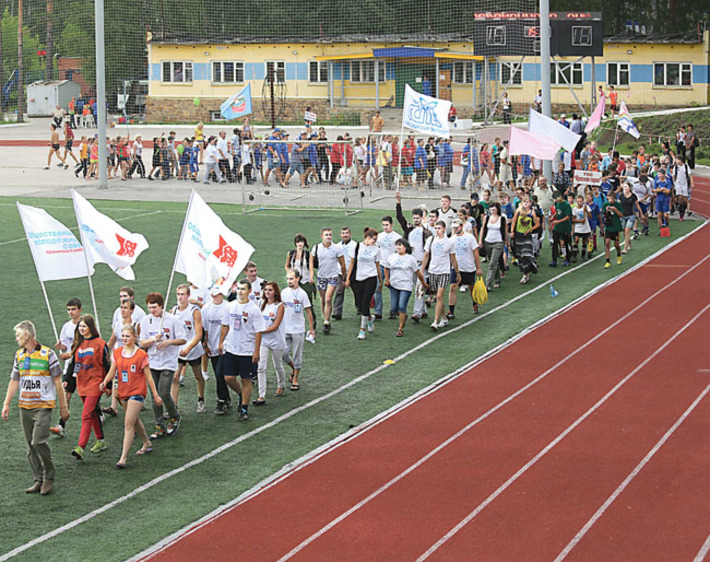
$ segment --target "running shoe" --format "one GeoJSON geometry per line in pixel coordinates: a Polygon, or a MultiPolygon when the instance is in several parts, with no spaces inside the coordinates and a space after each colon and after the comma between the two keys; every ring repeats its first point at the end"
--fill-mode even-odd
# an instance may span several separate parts
{"type": "Polygon", "coordinates": [[[446,318],[449,319],[454,319],[455,317],[454,313],[453,312],[449,312],[446,314],[446,318]]]}
{"type": "Polygon", "coordinates": [[[619,256],[617,258],[617,265],[621,265],[622,263],[622,258],[623,257],[619,256]]]}
{"type": "Polygon", "coordinates": [[[439,327],[442,328],[448,326],[448,321],[446,318],[442,318],[439,323],[439,327]]]}
{"type": "Polygon", "coordinates": [[[85,453],[83,448],[79,446],[76,446],[71,452],[72,456],[79,460],[83,460],[84,458],[85,453]]]}
{"type": "Polygon", "coordinates": [[[555,261],[553,261],[548,264],[550,268],[551,267],[557,267],[557,262],[555,261]]]}
{"type": "Polygon", "coordinates": [[[370,332],[374,332],[375,326],[374,321],[374,317],[371,315],[370,315],[367,322],[367,330],[370,332]]]}
{"type": "Polygon", "coordinates": [[[322,329],[323,333],[325,334],[329,334],[331,330],[331,327],[329,323],[324,323],[322,329]]]}
{"type": "Polygon", "coordinates": [[[202,376],[205,381],[209,380],[210,375],[209,374],[208,372],[202,372],[202,376]]]}
{"type": "Polygon", "coordinates": [[[172,418],[168,421],[168,425],[166,433],[170,436],[174,435],[177,431],[180,425],[181,420],[181,416],[178,414],[176,417],[172,418]]]}
{"type": "Polygon", "coordinates": [[[415,315],[412,316],[412,320],[414,323],[418,323],[419,322],[421,318],[420,316],[415,314],[415,315]]]}
{"type": "Polygon", "coordinates": [[[219,400],[217,404],[216,408],[214,412],[215,415],[224,415],[227,411],[227,406],[225,401],[219,400]]]}
{"type": "Polygon", "coordinates": [[[605,269],[609,269],[611,266],[609,261],[606,261],[605,265],[605,269]]]}
{"type": "Polygon", "coordinates": [[[248,420],[249,418],[248,412],[245,410],[240,410],[237,420],[239,422],[244,422],[248,420]]]}
{"type": "Polygon", "coordinates": [[[166,431],[164,427],[160,426],[156,426],[154,431],[149,437],[149,439],[154,440],[164,437],[166,435],[166,431]]]}
{"type": "Polygon", "coordinates": [[[179,385],[182,386],[180,387],[185,386],[185,379],[184,375],[181,375],[179,378],[179,385]]]}
{"type": "Polygon", "coordinates": [[[357,337],[358,340],[365,340],[366,338],[366,334],[365,330],[361,329],[357,337]]]}
{"type": "Polygon", "coordinates": [[[98,453],[103,451],[107,449],[107,445],[104,440],[97,440],[90,450],[93,453],[98,453]]]}
{"type": "Polygon", "coordinates": [[[437,331],[439,327],[439,325],[435,320],[430,326],[431,329],[435,331],[437,331]]]}
{"type": "Polygon", "coordinates": [[[199,400],[198,399],[196,412],[199,413],[206,413],[206,408],[204,402],[204,400],[199,400]]]}
{"type": "Polygon", "coordinates": [[[58,425],[51,427],[50,428],[50,432],[54,434],[58,437],[61,438],[65,437],[65,428],[62,426],[58,424],[58,425]]]}
{"type": "Polygon", "coordinates": [[[475,303],[473,305],[473,313],[475,314],[479,314],[479,305],[475,303]]]}
{"type": "Polygon", "coordinates": [[[568,260],[564,260],[566,261],[563,261],[562,266],[564,267],[568,267],[570,266],[570,262],[568,260]]]}

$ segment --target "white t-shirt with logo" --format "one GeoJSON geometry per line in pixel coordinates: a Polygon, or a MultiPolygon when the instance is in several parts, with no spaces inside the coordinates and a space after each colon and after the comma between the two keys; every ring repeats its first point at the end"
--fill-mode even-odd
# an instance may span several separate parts
{"type": "Polygon", "coordinates": [[[343,241],[339,242],[338,244],[343,250],[346,272],[355,254],[355,248],[357,244],[354,240],[350,240],[346,245],[343,241]]]}
{"type": "Polygon", "coordinates": [[[318,259],[318,278],[332,278],[336,277],[342,273],[340,263],[338,258],[344,256],[343,247],[332,243],[327,247],[319,242],[314,249],[318,259]]]}
{"type": "Polygon", "coordinates": [[[311,302],[306,292],[299,287],[293,289],[286,287],[281,293],[282,301],[285,307],[283,323],[285,326],[285,334],[303,334],[306,330],[306,309],[311,307],[311,302]]]}
{"type": "Polygon", "coordinates": [[[383,264],[391,254],[395,252],[395,242],[401,238],[400,234],[394,231],[387,233],[385,231],[378,233],[377,244],[381,250],[381,260],[383,264]]]}
{"type": "Polygon", "coordinates": [[[210,351],[209,356],[214,357],[220,355],[218,350],[221,333],[222,321],[223,315],[228,303],[225,299],[219,305],[213,301],[206,304],[201,310],[202,316],[203,329],[207,331],[207,343],[210,351]]]}
{"type": "Polygon", "coordinates": [[[232,301],[223,309],[222,326],[228,326],[229,330],[225,338],[223,345],[224,351],[234,355],[249,356],[253,355],[255,350],[255,333],[263,331],[265,324],[260,310],[254,303],[250,301],[243,305],[237,301],[232,301]]]}
{"type": "MultiPolygon", "coordinates": [[[[178,358],[181,347],[176,345],[171,345],[162,350],[157,350],[156,343],[152,343],[147,350],[150,368],[156,370],[168,370],[175,371],[178,366],[178,358]]],[[[177,339],[189,340],[183,321],[171,314],[164,311],[162,321],[162,330],[163,336],[161,341],[177,339]]],[[[140,337],[140,341],[151,339],[159,333],[162,319],[151,314],[144,317],[140,323],[141,330],[140,337]]]]}
{"type": "Polygon", "coordinates": [[[426,250],[429,254],[428,272],[431,274],[439,274],[450,273],[451,265],[451,261],[450,256],[456,253],[454,242],[452,239],[445,236],[441,238],[434,236],[427,240],[426,245],[426,250]]]}
{"type": "Polygon", "coordinates": [[[389,256],[386,265],[389,269],[390,286],[401,291],[412,291],[414,287],[414,276],[419,268],[417,261],[412,254],[408,254],[400,255],[396,253],[389,256]]]}
{"type": "Polygon", "coordinates": [[[361,281],[378,276],[377,267],[377,263],[382,263],[382,250],[376,245],[367,246],[361,242],[357,251],[357,263],[356,280],[361,281]]]}
{"type": "Polygon", "coordinates": [[[587,234],[591,233],[591,229],[587,215],[585,211],[589,211],[589,207],[585,204],[581,208],[576,205],[572,206],[572,215],[575,220],[581,220],[585,221],[580,223],[578,222],[574,222],[574,230],[575,234],[587,234]]]}
{"type": "Polygon", "coordinates": [[[271,349],[286,349],[287,347],[285,336],[285,326],[283,319],[276,330],[268,333],[263,332],[274,324],[278,313],[279,308],[284,306],[282,302],[274,302],[276,303],[266,304],[261,312],[264,324],[262,328],[262,346],[271,349]]]}
{"type": "Polygon", "coordinates": [[[425,252],[423,239],[424,233],[424,226],[414,228],[409,232],[408,236],[408,240],[412,248],[412,254],[419,263],[421,263],[425,252]]]}
{"type": "MultiPolygon", "coordinates": [[[[132,320],[138,323],[146,316],[146,312],[139,306],[136,303],[134,309],[132,313],[132,320]]],[[[120,305],[114,312],[112,319],[112,325],[122,321],[121,318],[120,305]]]]}
{"type": "MultiPolygon", "coordinates": [[[[200,311],[198,306],[194,304],[189,304],[185,309],[180,310],[178,306],[174,307],[170,312],[184,323],[187,343],[183,348],[187,347],[195,336],[195,331],[194,320],[195,310],[199,315],[200,311]]],[[[201,341],[192,348],[184,359],[188,361],[196,359],[202,356],[204,352],[201,341]]]]}
{"type": "Polygon", "coordinates": [[[478,244],[474,236],[468,232],[464,232],[461,236],[454,235],[451,237],[454,242],[456,257],[460,272],[476,272],[476,266],[474,256],[474,250],[478,248],[478,244]]]}

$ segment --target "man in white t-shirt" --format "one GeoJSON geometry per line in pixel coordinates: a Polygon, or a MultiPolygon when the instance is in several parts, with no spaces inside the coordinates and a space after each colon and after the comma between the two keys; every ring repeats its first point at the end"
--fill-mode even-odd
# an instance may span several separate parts
{"type": "Polygon", "coordinates": [[[315,340],[314,321],[311,304],[307,293],[299,287],[301,276],[297,270],[288,270],[287,275],[287,287],[280,293],[285,308],[283,321],[285,326],[285,333],[288,349],[288,353],[284,356],[284,360],[292,369],[290,391],[296,391],[300,390],[299,377],[302,365],[302,356],[305,339],[305,319],[308,318],[309,330],[308,335],[315,340]]]}
{"type": "Polygon", "coordinates": [[[451,235],[452,227],[452,223],[457,217],[457,210],[451,207],[451,197],[448,195],[443,195],[440,200],[441,207],[437,209],[438,213],[438,220],[444,221],[446,225],[446,232],[447,236],[451,235]]]}
{"type": "Polygon", "coordinates": [[[228,181],[232,182],[231,170],[229,161],[230,147],[230,143],[226,140],[226,131],[220,131],[219,136],[216,141],[216,145],[218,157],[219,168],[222,174],[228,181]]]}
{"type": "MultiPolygon", "coordinates": [[[[642,173],[639,178],[628,177],[626,181],[631,184],[632,192],[636,195],[642,214],[639,218],[643,226],[643,234],[649,236],[649,221],[648,208],[652,201],[653,191],[652,193],[653,179],[642,173]]],[[[638,221],[634,229],[634,239],[639,238],[638,221]]]]}
{"type": "MultiPolygon", "coordinates": [[[[68,315],[70,319],[63,325],[60,331],[59,338],[54,347],[58,352],[58,359],[65,362],[62,368],[63,374],[63,387],[66,399],[67,408],[69,408],[71,397],[76,390],[76,377],[67,372],[72,357],[71,348],[73,344],[76,327],[82,315],[82,304],[79,298],[73,298],[68,301],[66,305],[68,315]]],[[[66,420],[59,419],[59,423],[55,426],[50,427],[50,432],[60,437],[65,437],[66,420]]]]}
{"type": "MultiPolygon", "coordinates": [[[[381,218],[381,222],[383,229],[378,235],[377,240],[377,244],[380,249],[380,278],[384,280],[385,274],[385,265],[390,255],[395,252],[395,243],[402,235],[393,230],[393,218],[388,215],[381,218]]],[[[383,301],[382,292],[379,288],[379,283],[378,288],[375,293],[375,307],[374,312],[376,321],[382,319],[383,305],[383,301]]],[[[395,315],[390,312],[389,319],[394,319],[395,315]]]]}
{"type": "Polygon", "coordinates": [[[226,181],[223,177],[219,168],[219,154],[215,144],[215,137],[209,137],[205,151],[204,161],[206,168],[203,183],[208,184],[211,173],[215,173],[218,182],[222,183],[226,183],[226,181]]]}
{"type": "Polygon", "coordinates": [[[229,303],[224,311],[218,350],[220,354],[224,354],[224,371],[226,384],[239,395],[240,401],[238,421],[243,422],[249,420],[248,407],[259,360],[262,332],[266,326],[260,310],[249,298],[251,287],[249,282],[243,279],[237,282],[236,289],[236,300],[229,303]],[[236,378],[241,378],[241,384],[236,378]]]}
{"type": "Polygon", "coordinates": [[[330,322],[333,305],[333,299],[338,283],[338,276],[345,278],[346,271],[343,248],[332,242],[332,230],[329,226],[321,229],[321,242],[316,244],[311,255],[310,270],[317,270],[317,288],[319,292],[324,321],[322,330],[325,334],[329,334],[331,330],[330,322]]]}
{"type": "MultiPolygon", "coordinates": [[[[343,255],[345,263],[345,268],[347,272],[354,255],[357,244],[352,238],[352,234],[349,227],[343,227],[341,230],[341,240],[338,244],[343,250],[343,255]]],[[[333,311],[331,317],[336,320],[340,320],[342,316],[345,289],[342,276],[339,276],[338,283],[334,297],[333,311]]]]}
{"type": "Polygon", "coordinates": [[[446,223],[440,220],[435,223],[435,235],[426,241],[425,253],[422,265],[422,274],[428,268],[428,281],[430,286],[436,293],[436,300],[435,317],[431,327],[435,331],[449,324],[444,315],[444,303],[452,275],[451,272],[453,268],[457,284],[461,282],[461,277],[456,257],[456,250],[454,240],[446,236],[446,223]]]}
{"type": "MultiPolygon", "coordinates": [[[[248,299],[252,302],[259,308],[261,304],[262,287],[266,281],[258,275],[258,269],[256,263],[252,261],[249,261],[244,268],[244,273],[251,286],[248,299]]],[[[234,300],[234,298],[229,298],[228,300],[234,300]]]]}
{"type": "MultiPolygon", "coordinates": [[[[112,327],[115,327],[118,323],[122,324],[121,309],[120,305],[124,300],[131,299],[135,302],[135,293],[131,286],[124,286],[119,289],[119,305],[114,312],[112,319],[112,327]]],[[[139,323],[146,314],[144,310],[136,303],[132,315],[132,319],[134,323],[139,323]]]]}
{"type": "MultiPolygon", "coordinates": [[[[455,316],[455,308],[457,301],[459,291],[457,290],[460,285],[466,288],[466,292],[472,296],[473,287],[475,283],[477,275],[482,277],[483,273],[480,263],[479,246],[474,236],[470,233],[464,230],[464,222],[459,219],[455,219],[452,224],[453,233],[451,237],[455,245],[455,252],[460,274],[460,284],[456,279],[455,271],[452,269],[451,274],[449,296],[449,311],[445,317],[452,320],[455,316]]],[[[478,305],[473,302],[473,310],[474,314],[478,314],[478,305]]]]}
{"type": "Polygon", "coordinates": [[[210,290],[211,301],[203,306],[201,310],[204,339],[203,345],[205,354],[209,359],[212,365],[216,379],[217,405],[214,415],[223,415],[227,412],[230,402],[230,396],[225,381],[223,355],[219,353],[219,348],[222,320],[227,303],[223,296],[219,287],[215,286],[210,290]]]}
{"type": "Polygon", "coordinates": [[[693,178],[689,167],[685,162],[681,155],[676,156],[675,164],[672,169],[675,199],[676,206],[679,214],[679,220],[684,221],[686,211],[688,208],[693,186],[693,178]]]}
{"type": "Polygon", "coordinates": [[[172,435],[178,430],[181,419],[171,393],[171,388],[173,377],[178,366],[179,349],[188,342],[183,322],[171,314],[163,310],[164,300],[160,293],[154,292],[146,295],[146,302],[149,313],[140,321],[140,347],[148,354],[150,370],[159,396],[163,401],[163,406],[157,406],[154,402],[153,411],[156,425],[155,430],[150,436],[152,440],[172,435]],[[163,407],[167,410],[168,416],[168,425],[166,430],[163,418],[163,407]]]}
{"type": "Polygon", "coordinates": [[[185,373],[189,364],[191,368],[196,381],[198,394],[197,413],[205,413],[204,395],[205,381],[201,368],[203,352],[202,339],[203,334],[201,309],[196,305],[190,302],[191,292],[189,283],[183,283],[177,287],[176,292],[178,303],[170,312],[184,323],[187,342],[185,346],[179,351],[178,368],[175,373],[172,385],[172,396],[177,406],[179,397],[180,379],[185,373]]]}

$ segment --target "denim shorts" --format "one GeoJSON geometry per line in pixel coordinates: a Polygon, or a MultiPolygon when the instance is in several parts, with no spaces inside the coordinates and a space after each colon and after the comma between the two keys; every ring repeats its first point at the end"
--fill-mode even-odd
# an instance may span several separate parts
{"type": "Polygon", "coordinates": [[[630,216],[625,216],[621,218],[622,229],[626,229],[627,228],[632,229],[634,226],[636,222],[636,215],[628,215],[630,216]]]}

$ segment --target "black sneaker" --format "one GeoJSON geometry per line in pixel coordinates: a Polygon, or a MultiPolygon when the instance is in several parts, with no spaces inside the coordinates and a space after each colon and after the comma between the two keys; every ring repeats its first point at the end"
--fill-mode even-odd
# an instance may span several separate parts
{"type": "Polygon", "coordinates": [[[329,334],[331,330],[331,328],[330,324],[326,323],[323,324],[322,330],[324,334],[329,334]]]}
{"type": "Polygon", "coordinates": [[[336,320],[341,320],[343,316],[334,314],[333,313],[332,318],[336,320]]]}
{"type": "Polygon", "coordinates": [[[248,412],[245,410],[240,410],[237,420],[239,422],[244,422],[248,420],[249,418],[248,412]]]}
{"type": "Polygon", "coordinates": [[[227,405],[225,401],[219,400],[217,404],[216,408],[214,412],[215,415],[224,415],[227,411],[227,405]]]}
{"type": "Polygon", "coordinates": [[[449,312],[446,314],[446,318],[449,319],[454,319],[455,317],[454,313],[453,312],[449,312]]]}
{"type": "Polygon", "coordinates": [[[382,320],[382,315],[380,314],[375,314],[375,320],[382,320]]]}
{"type": "Polygon", "coordinates": [[[388,318],[390,320],[396,319],[396,317],[395,313],[391,312],[390,311],[388,318]]]}

